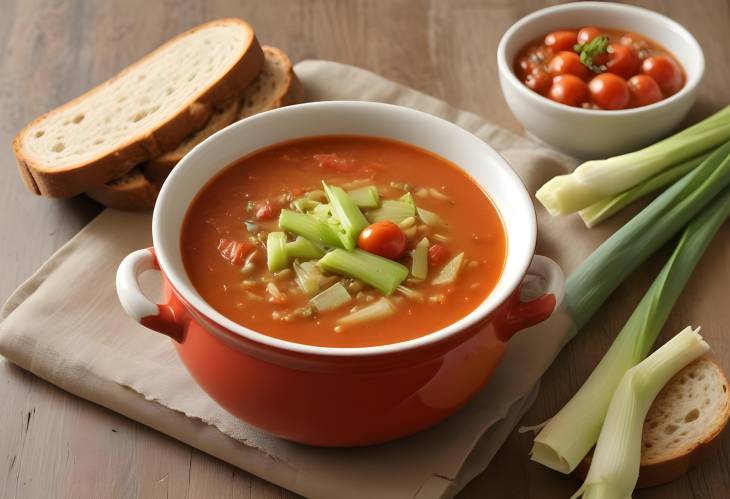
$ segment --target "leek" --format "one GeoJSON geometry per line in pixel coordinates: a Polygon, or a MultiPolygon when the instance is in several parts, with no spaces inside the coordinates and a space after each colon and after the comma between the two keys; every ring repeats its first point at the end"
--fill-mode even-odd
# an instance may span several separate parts
{"type": "Polygon", "coordinates": [[[624,192],[613,197],[599,201],[578,212],[584,222],[587,228],[591,228],[613,215],[631,203],[648,194],[671,184],[684,175],[698,166],[707,156],[701,156],[679,164],[624,192]]]}
{"type": "Polygon", "coordinates": [[[334,216],[339,223],[336,231],[340,238],[343,247],[348,250],[354,249],[358,236],[363,229],[368,226],[368,222],[356,204],[341,187],[329,185],[322,181],[324,190],[332,210],[334,216]]]}
{"type": "Polygon", "coordinates": [[[642,262],[662,246],[693,218],[711,200],[730,183],[730,141],[709,155],[699,166],[676,182],[631,220],[612,235],[575,270],[566,281],[566,304],[578,330],[582,327],[620,283],[642,262]]]}
{"type": "Polygon", "coordinates": [[[431,211],[421,208],[417,208],[417,212],[418,216],[423,223],[431,227],[444,228],[447,224],[443,221],[439,215],[431,211]]]}
{"type": "Polygon", "coordinates": [[[283,229],[325,246],[337,247],[341,246],[340,239],[331,227],[327,224],[311,215],[296,212],[291,210],[282,209],[279,219],[279,226],[283,229]]]}
{"type": "Polygon", "coordinates": [[[299,198],[292,201],[292,205],[294,209],[302,213],[308,212],[312,210],[321,203],[315,200],[304,197],[303,198],[299,198]]]}
{"type": "Polygon", "coordinates": [[[269,272],[276,272],[285,268],[288,264],[288,259],[286,249],[287,238],[285,232],[272,232],[268,234],[266,247],[267,257],[267,264],[269,272]]]}
{"type": "Polygon", "coordinates": [[[319,311],[321,312],[338,308],[351,300],[351,296],[342,284],[338,282],[323,291],[310,299],[310,303],[319,311]]]}
{"type": "Polygon", "coordinates": [[[432,284],[435,285],[452,284],[458,277],[464,261],[464,253],[462,252],[457,255],[448,262],[446,263],[437,276],[433,279],[432,284]]]}
{"type": "Polygon", "coordinates": [[[380,208],[367,212],[367,219],[372,223],[387,220],[392,221],[397,224],[400,224],[405,219],[416,215],[415,205],[403,201],[383,200],[380,208]]]}
{"type": "Polygon", "coordinates": [[[422,280],[426,278],[428,273],[428,250],[430,242],[427,238],[423,238],[415,247],[411,254],[412,259],[411,268],[411,274],[414,278],[422,280]]]}
{"type": "Polygon", "coordinates": [[[642,362],[628,370],[622,378],[610,402],[605,422],[601,431],[588,474],[584,483],[572,499],[582,496],[586,498],[630,498],[638,479],[641,454],[641,441],[643,424],[650,406],[664,385],[680,370],[707,351],[710,347],[695,330],[688,326],[642,362]]]}
{"type": "Polygon", "coordinates": [[[635,186],[674,165],[713,149],[730,140],[730,105],[706,119],[678,133],[641,150],[603,160],[594,160],[583,163],[571,174],[554,177],[539,189],[536,194],[537,199],[542,203],[551,215],[561,215],[576,212],[601,200],[618,194],[635,186]]]}
{"type": "Polygon", "coordinates": [[[385,295],[391,295],[395,290],[408,275],[408,269],[399,263],[358,249],[351,252],[340,249],[335,249],[324,256],[319,262],[320,266],[327,271],[355,278],[377,289],[385,295]]]}
{"type": "Polygon", "coordinates": [[[694,268],[717,231],[730,214],[730,187],[718,196],[687,226],[672,255],[616,338],[608,351],[582,386],[566,405],[547,423],[536,437],[532,451],[532,459],[560,472],[569,473],[576,467],[596,442],[613,392],[626,371],[639,362],[648,354],[694,268]]]}
{"type": "Polygon", "coordinates": [[[308,261],[303,262],[295,261],[293,265],[297,284],[306,295],[311,296],[319,292],[324,276],[320,267],[316,262],[308,261]]]}
{"type": "Polygon", "coordinates": [[[381,319],[393,315],[396,310],[395,306],[386,298],[382,298],[371,305],[338,319],[338,324],[344,326],[350,326],[381,319]]]}
{"type": "Polygon", "coordinates": [[[416,207],[415,200],[411,192],[407,192],[407,193],[400,197],[399,201],[409,204],[415,208],[416,207]]]}
{"type": "Polygon", "coordinates": [[[325,253],[323,249],[304,237],[299,236],[294,241],[286,243],[286,247],[285,248],[287,256],[291,258],[314,259],[322,257],[325,253]]]}
{"type": "Polygon", "coordinates": [[[373,186],[366,186],[347,192],[347,193],[357,206],[363,208],[376,208],[380,206],[380,197],[377,188],[373,186]]]}

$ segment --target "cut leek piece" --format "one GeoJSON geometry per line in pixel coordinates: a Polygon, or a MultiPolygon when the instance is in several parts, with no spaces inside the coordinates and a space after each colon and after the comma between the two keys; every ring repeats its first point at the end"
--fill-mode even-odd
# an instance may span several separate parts
{"type": "Polygon", "coordinates": [[[320,203],[319,205],[315,206],[311,212],[312,215],[319,220],[324,222],[328,222],[333,215],[330,205],[327,203],[320,203]]]}
{"type": "Polygon", "coordinates": [[[312,298],[310,299],[310,303],[319,311],[321,312],[338,308],[351,300],[351,296],[342,284],[338,282],[334,284],[312,298]]]}
{"type": "Polygon", "coordinates": [[[414,205],[401,201],[387,200],[383,200],[380,208],[367,212],[367,219],[372,223],[387,220],[399,224],[407,218],[414,217],[416,213],[414,205]]]}
{"type": "Polygon", "coordinates": [[[628,205],[640,198],[648,194],[671,184],[698,166],[707,157],[704,155],[681,163],[649,179],[636,186],[613,197],[602,200],[583,209],[579,213],[587,228],[591,228],[613,215],[628,205]]]}
{"type": "Polygon", "coordinates": [[[444,266],[436,277],[433,279],[432,284],[435,285],[452,284],[457,279],[464,262],[464,253],[462,252],[457,255],[448,262],[444,266]]]}
{"type": "Polygon", "coordinates": [[[386,298],[381,298],[381,299],[366,307],[341,318],[337,321],[340,326],[350,326],[382,319],[393,315],[396,311],[396,307],[386,298]]]}
{"type": "Polygon", "coordinates": [[[400,196],[399,201],[412,205],[415,209],[416,205],[413,195],[410,193],[412,192],[408,192],[401,197],[400,196]]]}
{"type": "Polygon", "coordinates": [[[596,442],[612,395],[625,372],[644,358],[650,350],[697,263],[716,233],[730,214],[730,187],[728,187],[708,205],[687,226],[673,253],[602,359],[582,386],[570,400],[542,429],[535,439],[531,459],[565,474],[572,472],[596,442]]]}
{"type": "Polygon", "coordinates": [[[411,266],[411,274],[414,278],[424,280],[428,274],[428,250],[430,243],[427,238],[423,238],[415,247],[411,254],[412,259],[411,266]]]}
{"type": "Polygon", "coordinates": [[[283,229],[294,233],[321,245],[335,247],[341,247],[340,239],[331,227],[325,223],[311,215],[296,212],[292,210],[282,209],[279,219],[279,226],[283,229]]]}
{"type": "Polygon", "coordinates": [[[612,396],[585,482],[571,499],[582,496],[588,498],[630,498],[638,480],[640,467],[642,434],[644,421],[652,403],[660,391],[676,373],[709,350],[709,346],[697,332],[688,326],[644,360],[630,369],[624,374],[612,396]]]}
{"type": "Polygon", "coordinates": [[[439,215],[431,211],[421,208],[417,208],[417,212],[418,216],[423,223],[429,226],[439,228],[443,228],[447,226],[447,225],[439,215]]]}
{"type": "Polygon", "coordinates": [[[399,263],[358,249],[350,252],[339,249],[335,249],[319,260],[319,265],[324,269],[331,272],[355,278],[377,289],[385,295],[391,295],[395,290],[408,275],[408,269],[399,263]]]}
{"type": "Polygon", "coordinates": [[[376,208],[380,206],[380,196],[376,187],[370,185],[346,192],[359,208],[376,208]]]}
{"type": "Polygon", "coordinates": [[[625,191],[677,164],[713,149],[730,140],[730,105],[710,117],[678,133],[641,150],[603,160],[593,160],[583,163],[571,174],[554,177],[539,189],[536,194],[537,199],[543,204],[551,215],[562,215],[579,211],[597,202],[625,191]]]}
{"type": "Polygon", "coordinates": [[[358,236],[363,229],[368,226],[368,222],[356,204],[342,188],[337,186],[331,186],[322,181],[324,190],[332,210],[333,215],[339,223],[339,227],[336,231],[345,249],[350,250],[354,249],[358,236]]]}
{"type": "Polygon", "coordinates": [[[295,261],[293,265],[297,284],[304,293],[309,296],[313,296],[319,292],[324,278],[322,271],[318,264],[316,262],[308,261],[301,262],[295,261]]]}
{"type": "Polygon", "coordinates": [[[285,268],[288,264],[288,259],[286,249],[287,238],[285,232],[272,232],[268,234],[266,247],[267,257],[267,264],[269,272],[276,272],[285,268]]]}
{"type": "Polygon", "coordinates": [[[300,236],[293,241],[286,244],[286,255],[291,258],[312,259],[317,259],[321,257],[325,254],[325,251],[310,240],[300,236]]]}

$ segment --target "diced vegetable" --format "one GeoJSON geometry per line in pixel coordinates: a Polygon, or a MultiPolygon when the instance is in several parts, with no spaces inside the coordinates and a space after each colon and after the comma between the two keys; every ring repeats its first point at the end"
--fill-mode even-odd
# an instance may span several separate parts
{"type": "Polygon", "coordinates": [[[305,192],[305,197],[312,200],[320,202],[320,203],[326,201],[326,196],[323,190],[321,190],[317,189],[317,190],[310,191],[306,193],[305,192]]]}
{"type": "Polygon", "coordinates": [[[446,225],[439,215],[431,211],[421,208],[417,208],[417,212],[418,216],[422,222],[429,226],[433,227],[440,228],[446,227],[446,225]]]}
{"type": "Polygon", "coordinates": [[[647,180],[636,186],[613,197],[607,198],[591,205],[579,211],[579,214],[585,223],[586,227],[591,228],[619,211],[636,200],[654,191],[669,185],[698,166],[707,157],[704,155],[681,163],[647,180]]]}
{"type": "Polygon", "coordinates": [[[380,206],[380,198],[378,190],[375,186],[370,185],[353,190],[347,193],[357,206],[363,208],[376,208],[380,206]]]}
{"type": "Polygon", "coordinates": [[[448,258],[450,254],[448,249],[440,244],[434,242],[428,249],[428,262],[431,267],[437,267],[445,263],[448,258]]]}
{"type": "Polygon", "coordinates": [[[604,199],[614,196],[635,186],[680,162],[696,156],[721,145],[730,139],[730,105],[710,117],[670,137],[641,150],[603,160],[594,160],[583,163],[571,174],[554,177],[537,191],[536,196],[552,215],[562,215],[578,211],[604,199]]]}
{"type": "Polygon", "coordinates": [[[406,247],[406,236],[399,226],[390,221],[381,221],[372,224],[365,228],[360,234],[358,238],[358,247],[363,250],[389,259],[396,260],[402,255],[406,247]]]}
{"type": "Polygon", "coordinates": [[[372,223],[385,220],[388,220],[398,224],[407,218],[415,216],[415,206],[411,204],[402,201],[386,200],[382,200],[380,208],[367,212],[367,219],[372,223]]]}
{"type": "Polygon", "coordinates": [[[585,482],[573,497],[599,498],[604,497],[626,498],[631,497],[639,476],[642,434],[644,421],[652,403],[660,391],[677,372],[709,350],[709,346],[697,332],[688,326],[640,363],[627,371],[621,379],[610,403],[585,482]]]}
{"type": "Polygon", "coordinates": [[[266,247],[267,255],[267,264],[269,272],[276,272],[286,267],[288,263],[288,259],[286,249],[287,238],[285,232],[272,232],[268,234],[266,247]]]}
{"type": "Polygon", "coordinates": [[[619,284],[641,263],[663,245],[693,218],[711,200],[730,183],[730,141],[716,150],[699,166],[677,181],[630,221],[618,230],[587,258],[566,280],[566,305],[578,329],[582,327],[619,284]]]}
{"type": "Polygon", "coordinates": [[[416,246],[412,252],[411,276],[421,280],[426,279],[428,272],[428,255],[429,241],[427,238],[423,238],[416,246]]]}
{"type": "Polygon", "coordinates": [[[272,202],[267,200],[260,204],[258,207],[255,215],[257,220],[270,220],[275,219],[278,214],[281,208],[281,206],[272,202]]]}
{"type": "Polygon", "coordinates": [[[292,203],[293,207],[298,211],[302,213],[308,212],[312,210],[321,203],[317,201],[305,197],[296,199],[292,203]]]}
{"type": "Polygon", "coordinates": [[[420,302],[424,301],[424,295],[420,292],[407,287],[403,285],[397,286],[397,291],[406,297],[414,301],[420,302]]]}
{"type": "Polygon", "coordinates": [[[577,393],[570,400],[544,427],[536,437],[532,452],[532,459],[558,471],[569,473],[576,467],[596,442],[613,392],[626,371],[644,358],[650,350],[697,263],[717,231],[730,214],[730,187],[728,187],[708,205],[686,228],[672,255],[616,338],[608,351],[577,393]]]}
{"type": "Polygon", "coordinates": [[[410,193],[412,192],[408,192],[401,197],[400,196],[399,201],[412,205],[415,209],[416,205],[413,195],[410,193]]]}
{"type": "Polygon", "coordinates": [[[359,280],[377,289],[386,296],[392,294],[397,287],[408,275],[408,269],[397,262],[357,249],[352,252],[345,251],[340,249],[335,249],[324,256],[319,262],[320,266],[328,271],[349,276],[359,280]]]}
{"type": "Polygon", "coordinates": [[[337,322],[342,326],[350,326],[365,323],[385,318],[394,314],[396,310],[395,306],[386,298],[382,298],[371,305],[350,314],[341,318],[337,322]]]}
{"type": "Polygon", "coordinates": [[[312,241],[326,246],[337,247],[341,246],[340,239],[330,226],[311,215],[296,212],[284,209],[279,216],[279,224],[282,229],[289,231],[306,238],[312,241]]]}
{"type": "Polygon", "coordinates": [[[436,285],[451,284],[457,279],[464,261],[464,253],[462,252],[457,255],[444,266],[436,277],[433,279],[432,284],[436,285]]]}
{"type": "Polygon", "coordinates": [[[331,219],[333,215],[331,207],[328,203],[321,203],[313,208],[311,214],[317,219],[326,223],[329,223],[330,217],[331,219]]]}
{"type": "Polygon", "coordinates": [[[324,276],[320,267],[316,262],[308,261],[300,262],[295,260],[293,267],[296,277],[296,281],[301,290],[308,296],[312,296],[318,293],[321,289],[324,276]]]}
{"type": "Polygon", "coordinates": [[[340,230],[336,231],[345,249],[351,250],[355,247],[357,239],[360,233],[368,224],[367,220],[356,204],[341,187],[335,186],[331,186],[323,182],[323,186],[334,216],[339,222],[339,226],[340,230]]]}
{"type": "Polygon", "coordinates": [[[312,259],[317,259],[324,255],[324,250],[308,239],[300,236],[293,241],[286,243],[286,255],[291,258],[312,259]]]}
{"type": "Polygon", "coordinates": [[[250,243],[231,239],[221,238],[219,241],[217,248],[220,255],[230,263],[235,265],[239,265],[243,263],[245,258],[248,253],[255,249],[254,245],[250,243]]]}
{"type": "Polygon", "coordinates": [[[310,303],[320,312],[336,309],[351,300],[351,296],[342,284],[338,282],[323,291],[310,299],[310,303]]]}

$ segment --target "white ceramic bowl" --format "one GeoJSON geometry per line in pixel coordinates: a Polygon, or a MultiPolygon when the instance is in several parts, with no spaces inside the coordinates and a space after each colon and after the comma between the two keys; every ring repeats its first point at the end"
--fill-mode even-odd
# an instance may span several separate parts
{"type": "Polygon", "coordinates": [[[667,17],[643,8],[615,3],[593,2],[581,2],[560,5],[539,10],[523,18],[509,28],[500,41],[498,48],[498,66],[501,88],[508,105],[516,117],[531,134],[563,152],[584,159],[606,157],[638,149],[670,133],[686,115],[695,100],[697,89],[704,73],[705,63],[703,52],[698,42],[684,27],[667,17]],[[685,86],[676,94],[655,104],[633,109],[611,111],[576,108],[554,102],[527,88],[515,75],[513,65],[517,55],[527,44],[552,31],[589,25],[636,32],[657,42],[673,54],[684,68],[687,78],[685,86]]]}

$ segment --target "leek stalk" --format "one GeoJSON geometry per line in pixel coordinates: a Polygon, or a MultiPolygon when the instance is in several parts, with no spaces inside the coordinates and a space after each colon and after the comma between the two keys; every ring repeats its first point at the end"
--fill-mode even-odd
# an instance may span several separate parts
{"type": "Polygon", "coordinates": [[[267,257],[267,264],[269,272],[276,272],[285,268],[288,263],[288,258],[286,248],[287,239],[285,232],[272,232],[268,234],[266,247],[267,257]]]}
{"type": "Polygon", "coordinates": [[[381,319],[393,315],[396,310],[395,306],[386,298],[381,298],[381,299],[366,307],[341,318],[337,321],[340,326],[350,326],[381,319]]]}
{"type": "Polygon", "coordinates": [[[399,224],[405,219],[416,215],[415,205],[404,201],[386,200],[381,201],[381,207],[375,210],[372,210],[367,213],[367,219],[372,223],[387,220],[399,224]]]}
{"type": "Polygon", "coordinates": [[[699,166],[676,182],[626,224],[614,233],[575,270],[566,281],[566,305],[578,329],[582,328],[611,293],[642,262],[662,246],[693,218],[711,200],[730,183],[730,141],[709,155],[699,166]]]}
{"type": "Polygon", "coordinates": [[[338,223],[335,230],[340,238],[343,247],[348,250],[354,249],[358,236],[363,229],[368,226],[368,222],[356,204],[342,188],[337,186],[331,186],[322,181],[325,193],[331,207],[332,212],[338,223]]]}
{"type": "Polygon", "coordinates": [[[423,238],[415,247],[411,254],[412,259],[411,268],[411,274],[414,278],[422,280],[426,278],[428,274],[428,251],[430,242],[427,238],[423,238]]]}
{"type": "Polygon", "coordinates": [[[464,259],[464,253],[462,252],[457,255],[448,262],[446,263],[437,276],[433,279],[432,284],[435,285],[452,284],[457,278],[463,265],[464,259]]]}
{"type": "Polygon", "coordinates": [[[395,290],[408,275],[408,269],[400,263],[357,249],[351,252],[340,249],[335,249],[319,260],[319,265],[324,269],[331,272],[355,278],[377,289],[385,295],[391,295],[395,290]]]}
{"type": "Polygon", "coordinates": [[[366,186],[347,192],[347,193],[357,206],[363,208],[376,208],[380,206],[380,197],[377,188],[373,186],[366,186]]]}
{"type": "Polygon", "coordinates": [[[697,263],[717,231],[730,214],[730,186],[713,200],[686,228],[673,253],[602,359],[583,385],[570,400],[542,429],[535,439],[531,459],[565,474],[572,472],[596,442],[614,391],[624,373],[643,359],[650,350],[697,263]]]}
{"type": "Polygon", "coordinates": [[[638,479],[640,464],[642,428],[649,408],[663,386],[680,370],[707,351],[710,347],[695,330],[688,326],[639,364],[628,370],[622,378],[610,402],[605,422],[602,427],[588,474],[584,483],[572,499],[582,496],[587,499],[618,498],[616,499],[630,498],[638,479]]]}
{"type": "Polygon", "coordinates": [[[322,257],[325,253],[323,249],[304,237],[298,236],[295,240],[287,243],[285,248],[287,256],[291,258],[312,259],[316,259],[322,257]]]}
{"type": "Polygon", "coordinates": [[[340,247],[341,245],[340,239],[332,228],[327,224],[311,215],[296,212],[291,210],[283,209],[280,214],[279,221],[279,226],[283,229],[325,246],[340,247]]]}
{"type": "Polygon", "coordinates": [[[730,105],[706,119],[678,133],[641,150],[603,160],[594,160],[583,163],[571,174],[554,177],[537,191],[536,196],[551,215],[562,215],[578,211],[606,198],[616,195],[633,187],[676,164],[715,148],[730,140],[730,105]]]}
{"type": "Polygon", "coordinates": [[[310,299],[310,303],[319,311],[321,312],[338,308],[351,300],[351,296],[342,284],[338,282],[318,294],[310,299]]]}

